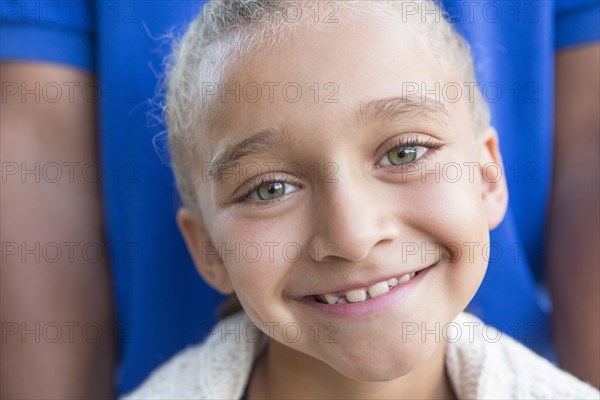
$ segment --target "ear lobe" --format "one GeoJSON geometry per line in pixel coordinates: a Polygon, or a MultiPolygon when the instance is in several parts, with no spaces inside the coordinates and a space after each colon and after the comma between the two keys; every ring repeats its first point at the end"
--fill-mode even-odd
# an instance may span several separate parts
{"type": "Polygon", "coordinates": [[[500,152],[498,136],[496,130],[490,126],[482,134],[478,140],[478,147],[480,151],[480,167],[482,191],[482,199],[487,217],[489,230],[492,230],[498,226],[504,218],[508,204],[508,193],[503,164],[500,152]]]}
{"type": "Polygon", "coordinates": [[[182,207],[177,211],[177,224],[182,234],[188,249],[192,256],[196,269],[207,283],[216,290],[223,294],[232,294],[234,291],[225,266],[218,252],[218,248],[214,243],[209,241],[209,237],[202,221],[200,217],[196,215],[188,208],[182,207]]]}

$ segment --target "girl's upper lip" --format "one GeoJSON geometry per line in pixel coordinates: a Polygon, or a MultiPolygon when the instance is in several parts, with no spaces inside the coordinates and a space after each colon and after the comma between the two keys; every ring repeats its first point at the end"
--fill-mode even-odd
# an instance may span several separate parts
{"type": "Polygon", "coordinates": [[[379,278],[371,278],[363,280],[359,279],[355,279],[340,285],[340,284],[334,287],[323,289],[319,289],[318,291],[308,294],[297,296],[295,297],[299,299],[304,297],[328,294],[342,294],[350,290],[359,289],[367,289],[368,287],[377,283],[389,280],[393,278],[400,278],[400,277],[414,272],[418,272],[434,266],[439,262],[437,261],[432,264],[397,273],[381,274],[379,278]]]}

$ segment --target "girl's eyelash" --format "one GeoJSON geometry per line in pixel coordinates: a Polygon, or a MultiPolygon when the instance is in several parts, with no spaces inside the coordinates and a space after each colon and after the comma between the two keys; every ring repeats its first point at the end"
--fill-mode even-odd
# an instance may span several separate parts
{"type": "Polygon", "coordinates": [[[424,138],[416,136],[403,136],[392,139],[391,143],[386,146],[386,150],[384,153],[384,155],[394,149],[401,147],[406,147],[419,146],[424,147],[430,149],[437,150],[444,146],[442,143],[430,137],[424,138]]]}

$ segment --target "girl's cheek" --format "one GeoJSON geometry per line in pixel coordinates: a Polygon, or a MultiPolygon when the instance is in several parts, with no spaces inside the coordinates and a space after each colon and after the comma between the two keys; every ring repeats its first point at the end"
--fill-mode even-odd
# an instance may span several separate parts
{"type": "Polygon", "coordinates": [[[234,286],[248,290],[256,290],[264,292],[268,288],[276,287],[278,282],[283,279],[290,264],[296,261],[300,261],[298,255],[303,254],[299,246],[263,237],[262,238],[256,237],[246,241],[243,239],[238,247],[234,258],[233,256],[225,258],[225,263],[234,286]]]}
{"type": "Polygon", "coordinates": [[[471,241],[481,237],[483,228],[485,228],[485,217],[480,194],[476,185],[465,180],[454,182],[441,180],[437,182],[433,181],[421,183],[418,188],[411,193],[412,203],[417,205],[411,222],[414,226],[418,226],[420,230],[427,232],[443,243],[448,242],[471,241]]]}

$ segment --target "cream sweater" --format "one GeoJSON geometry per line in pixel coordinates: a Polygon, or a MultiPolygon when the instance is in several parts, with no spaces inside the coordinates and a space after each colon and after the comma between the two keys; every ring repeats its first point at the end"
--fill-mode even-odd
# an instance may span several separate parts
{"type": "MultiPolygon", "coordinates": [[[[455,392],[459,399],[521,399],[540,398],[563,399],[600,399],[600,393],[593,387],[562,371],[509,337],[484,324],[472,314],[462,313],[453,321],[454,335],[451,328],[444,332],[449,341],[446,354],[446,363],[448,374],[455,392]]],[[[245,313],[240,312],[221,321],[205,342],[182,351],[156,370],[151,375],[138,389],[126,396],[126,399],[239,399],[242,395],[249,376],[254,359],[265,345],[266,339],[250,321],[245,313]]]]}

